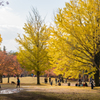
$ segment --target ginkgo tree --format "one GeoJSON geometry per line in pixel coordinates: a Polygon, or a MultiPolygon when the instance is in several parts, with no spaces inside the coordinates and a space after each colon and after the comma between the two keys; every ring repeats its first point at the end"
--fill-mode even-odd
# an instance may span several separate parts
{"type": "Polygon", "coordinates": [[[100,69],[99,65],[100,59],[100,0],[70,0],[70,3],[65,3],[65,7],[63,9],[59,9],[59,11],[56,15],[55,18],[55,23],[56,27],[51,27],[52,37],[50,41],[49,42],[49,48],[51,52],[48,54],[51,55],[52,59],[51,64],[52,62],[53,67],[55,67],[55,73],[59,74],[63,74],[66,77],[70,76],[74,78],[78,78],[79,74],[82,74],[83,70],[85,73],[83,74],[89,74],[89,76],[94,76],[95,81],[95,85],[98,86],[99,84],[99,73],[100,69]],[[54,55],[55,52],[55,57],[54,55]]]}
{"type": "Polygon", "coordinates": [[[36,9],[33,8],[32,11],[32,13],[30,13],[30,18],[29,18],[27,23],[25,23],[25,25],[23,29],[24,29],[25,33],[24,35],[23,33],[23,39],[19,34],[18,36],[19,38],[17,39],[16,37],[16,41],[22,46],[19,46],[19,52],[17,57],[19,62],[23,68],[24,68],[29,71],[34,70],[34,71],[37,76],[37,84],[40,84],[40,74],[43,74],[45,70],[47,70],[50,66],[49,67],[50,62],[49,64],[49,59],[47,47],[48,45],[47,46],[47,42],[49,39],[50,33],[47,27],[44,23],[44,22],[41,18],[41,17],[36,9]]]}

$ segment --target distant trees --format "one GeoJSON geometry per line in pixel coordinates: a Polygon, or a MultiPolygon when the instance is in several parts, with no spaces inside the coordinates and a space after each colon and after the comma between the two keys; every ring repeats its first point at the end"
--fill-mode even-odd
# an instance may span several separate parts
{"type": "Polygon", "coordinates": [[[17,57],[16,59],[16,55],[13,55],[9,53],[6,53],[6,50],[4,45],[3,51],[0,51],[0,80],[1,84],[3,81],[2,80],[2,76],[4,75],[8,76],[8,82],[9,84],[9,79],[11,75],[15,75],[19,76],[22,72],[23,70],[18,62],[17,57]]]}
{"type": "Polygon", "coordinates": [[[23,72],[23,68],[22,70],[20,63],[18,62],[17,55],[13,55],[13,76],[14,74],[17,75],[19,77],[23,72]]]}
{"type": "Polygon", "coordinates": [[[19,76],[22,72],[23,70],[20,65],[17,59],[16,55],[7,55],[7,58],[5,58],[9,60],[8,61],[4,63],[7,63],[5,69],[5,73],[8,77],[8,82],[9,84],[9,79],[11,75],[14,76],[14,75],[19,76]]]}
{"type": "Polygon", "coordinates": [[[0,51],[0,81],[2,84],[2,75],[4,74],[7,63],[8,59],[7,60],[7,56],[5,52],[0,51]]]}
{"type": "Polygon", "coordinates": [[[48,77],[52,77],[53,75],[53,77],[56,76],[57,76],[54,72],[54,68],[52,69],[45,70],[45,75],[48,77]]]}

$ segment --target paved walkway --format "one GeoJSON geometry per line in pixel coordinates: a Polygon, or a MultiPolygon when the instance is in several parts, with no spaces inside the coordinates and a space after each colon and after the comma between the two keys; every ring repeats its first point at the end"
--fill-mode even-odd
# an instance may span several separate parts
{"type": "Polygon", "coordinates": [[[24,89],[22,88],[16,88],[12,89],[4,89],[0,90],[0,94],[8,94],[17,93],[21,91],[22,90],[24,89]]]}

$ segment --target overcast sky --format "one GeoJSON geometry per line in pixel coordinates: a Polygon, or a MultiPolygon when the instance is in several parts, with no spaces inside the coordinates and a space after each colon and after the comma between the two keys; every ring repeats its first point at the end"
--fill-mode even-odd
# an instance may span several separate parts
{"type": "MultiPolygon", "coordinates": [[[[1,36],[3,39],[3,40],[0,46],[2,50],[4,45],[5,47],[6,45],[6,50],[9,51],[18,51],[17,48],[18,48],[18,44],[16,43],[15,38],[17,37],[17,33],[22,34],[24,33],[23,27],[25,22],[26,24],[27,20],[27,17],[31,11],[32,6],[33,7],[38,9],[39,13],[42,17],[42,18],[46,17],[45,22],[48,23],[52,22],[53,20],[53,13],[56,13],[58,8],[62,8],[65,7],[65,2],[69,2],[70,0],[4,0],[4,6],[1,6],[0,4],[0,32],[1,36]],[[7,1],[9,2],[9,5],[6,4],[7,1]]],[[[3,0],[0,0],[1,1],[3,0]]]]}

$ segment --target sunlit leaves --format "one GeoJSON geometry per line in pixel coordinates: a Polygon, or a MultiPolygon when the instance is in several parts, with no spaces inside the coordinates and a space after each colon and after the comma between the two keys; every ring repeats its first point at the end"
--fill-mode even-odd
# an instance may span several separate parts
{"type": "Polygon", "coordinates": [[[100,45],[100,5],[100,0],[70,0],[70,3],[65,3],[65,7],[63,9],[59,9],[59,13],[55,16],[55,20],[56,28],[52,27],[50,28],[53,35],[52,35],[50,40],[49,43],[49,48],[51,52],[48,54],[50,54],[52,58],[51,62],[53,67],[55,67],[55,72],[57,75],[60,74],[64,75],[66,77],[70,76],[76,78],[77,78],[79,74],[83,72],[83,70],[87,70],[88,71],[87,74],[92,72],[94,75],[97,68],[99,69],[95,63],[94,59],[95,57],[95,56],[100,49],[99,45],[100,45]],[[94,66],[95,64],[95,68],[94,66]]]}
{"type": "Polygon", "coordinates": [[[1,35],[0,33],[0,45],[2,41],[1,35]]]}
{"type": "Polygon", "coordinates": [[[38,70],[40,73],[41,74],[43,74],[45,70],[49,68],[50,66],[49,67],[49,62],[48,49],[47,51],[48,47],[47,42],[48,42],[50,34],[50,32],[46,25],[45,25],[41,19],[40,15],[33,9],[33,14],[34,16],[31,15],[30,18],[31,16],[31,22],[30,20],[26,23],[25,24],[23,29],[24,29],[25,34],[23,34],[23,38],[21,37],[19,36],[21,35],[17,36],[20,38],[18,39],[15,40],[22,46],[19,46],[19,53],[17,57],[17,58],[20,63],[22,67],[25,66],[24,68],[29,71],[34,70],[34,73],[37,73],[38,70]],[[37,15],[34,15],[35,14],[37,15]]]}

